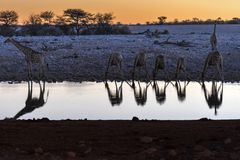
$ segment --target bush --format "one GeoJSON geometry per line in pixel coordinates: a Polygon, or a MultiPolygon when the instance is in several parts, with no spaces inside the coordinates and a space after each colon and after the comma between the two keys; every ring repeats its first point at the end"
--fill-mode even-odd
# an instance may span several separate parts
{"type": "Polygon", "coordinates": [[[56,36],[65,35],[65,34],[62,29],[58,26],[41,25],[25,25],[27,26],[23,26],[21,30],[20,30],[15,34],[18,36],[28,36],[26,35],[35,36],[56,36]]]}
{"type": "Polygon", "coordinates": [[[7,26],[0,26],[0,35],[4,36],[5,37],[10,37],[14,35],[15,33],[15,27],[7,26]]]}
{"type": "Polygon", "coordinates": [[[112,30],[112,34],[131,34],[131,31],[127,25],[118,25],[120,26],[116,25],[118,26],[113,26],[112,30]]]}
{"type": "Polygon", "coordinates": [[[41,28],[37,33],[38,36],[59,36],[64,34],[62,30],[59,28],[54,26],[50,26],[46,25],[48,26],[42,26],[41,28]]]}
{"type": "Polygon", "coordinates": [[[83,35],[102,35],[117,34],[117,35],[124,34],[131,34],[131,32],[128,26],[126,25],[106,25],[104,26],[94,26],[90,28],[86,29],[85,29],[80,33],[83,35]]]}
{"type": "Polygon", "coordinates": [[[38,31],[41,29],[41,25],[37,24],[35,25],[28,25],[22,26],[22,29],[17,32],[16,35],[19,36],[28,36],[26,35],[33,36],[37,36],[38,35],[38,31]]]}

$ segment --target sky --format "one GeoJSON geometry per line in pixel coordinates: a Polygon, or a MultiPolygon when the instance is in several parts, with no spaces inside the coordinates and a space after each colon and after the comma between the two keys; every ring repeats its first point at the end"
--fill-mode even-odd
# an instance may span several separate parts
{"type": "Polygon", "coordinates": [[[114,22],[131,23],[144,23],[148,21],[156,21],[158,16],[164,16],[168,17],[168,20],[172,20],[176,18],[180,20],[185,19],[192,19],[193,17],[197,17],[203,19],[209,19],[207,18],[215,19],[222,16],[222,19],[230,19],[234,17],[240,17],[240,13],[239,8],[240,4],[240,0],[0,0],[0,10],[14,10],[18,12],[20,21],[26,20],[29,15],[33,13],[39,13],[42,11],[50,10],[55,12],[58,15],[62,15],[64,9],[73,8],[79,8],[92,13],[104,13],[113,12],[116,18],[114,22]]]}

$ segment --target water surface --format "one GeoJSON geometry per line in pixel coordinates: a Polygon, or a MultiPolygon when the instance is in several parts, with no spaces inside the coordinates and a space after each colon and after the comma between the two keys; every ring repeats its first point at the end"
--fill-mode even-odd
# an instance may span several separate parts
{"type": "MultiPolygon", "coordinates": [[[[191,82],[188,84],[181,81],[177,86],[175,82],[169,83],[166,87],[166,97],[160,94],[156,98],[156,93],[160,93],[159,91],[164,91],[165,82],[157,82],[158,90],[154,87],[153,83],[142,83],[135,82],[135,90],[131,87],[132,83],[121,82],[113,83],[115,82],[101,83],[88,82],[80,83],[46,83],[45,89],[43,97],[44,101],[44,105],[35,108],[27,107],[26,102],[31,88],[27,82],[26,83],[14,84],[0,83],[0,98],[1,106],[0,119],[8,118],[29,119],[46,117],[52,120],[69,119],[82,119],[86,118],[92,120],[96,120],[100,119],[105,120],[118,120],[116,119],[127,120],[132,119],[133,115],[143,119],[172,120],[188,120],[199,119],[205,117],[213,119],[240,119],[240,84],[234,84],[224,83],[222,87],[220,82],[205,82],[205,91],[203,85],[197,82],[191,82]],[[217,85],[218,98],[209,96],[214,90],[213,86],[217,85]],[[117,87],[118,94],[114,95],[117,87]],[[182,88],[182,92],[178,91],[181,86],[182,88]],[[185,86],[185,95],[184,96],[184,84],[185,86]]],[[[33,83],[32,89],[33,93],[33,98],[38,97],[30,103],[37,103],[39,98],[40,88],[38,83],[33,83]]],[[[44,87],[42,83],[40,87],[44,87]]]]}

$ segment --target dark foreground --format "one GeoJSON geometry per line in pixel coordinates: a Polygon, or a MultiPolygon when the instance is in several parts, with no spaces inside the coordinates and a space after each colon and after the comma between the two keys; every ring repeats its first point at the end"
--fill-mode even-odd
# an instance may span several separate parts
{"type": "Polygon", "coordinates": [[[55,121],[42,120],[38,121],[0,121],[0,159],[18,159],[31,160],[35,159],[40,160],[83,159],[92,160],[90,159],[105,160],[120,160],[127,159],[131,160],[154,159],[158,160],[179,159],[239,159],[240,155],[240,121],[148,121],[55,121]]]}

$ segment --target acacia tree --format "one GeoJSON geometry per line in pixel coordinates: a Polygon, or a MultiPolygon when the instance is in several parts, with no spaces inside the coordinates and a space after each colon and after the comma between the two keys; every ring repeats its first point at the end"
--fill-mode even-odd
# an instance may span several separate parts
{"type": "Polygon", "coordinates": [[[73,25],[73,26],[76,30],[77,31],[77,35],[81,34],[80,33],[80,29],[84,26],[85,26],[87,22],[90,15],[90,14],[81,9],[66,9],[68,10],[64,10],[64,16],[66,17],[66,21],[70,24],[73,25]]]}
{"type": "Polygon", "coordinates": [[[40,25],[42,22],[42,20],[39,14],[31,14],[28,18],[28,20],[24,23],[28,24],[33,25],[40,25]]]}
{"type": "Polygon", "coordinates": [[[7,26],[15,24],[18,22],[18,16],[17,12],[16,12],[12,10],[7,10],[5,11],[0,11],[0,21],[3,25],[7,26]]]}
{"type": "Polygon", "coordinates": [[[101,33],[102,34],[109,34],[111,31],[111,26],[113,23],[113,19],[115,18],[113,14],[114,13],[97,13],[95,16],[95,21],[97,25],[97,32],[101,33]]]}
{"type": "Polygon", "coordinates": [[[115,18],[113,14],[114,13],[97,13],[95,16],[95,20],[97,24],[102,25],[111,25],[113,23],[113,19],[115,18]]]}
{"type": "Polygon", "coordinates": [[[158,16],[159,24],[164,24],[166,22],[167,18],[166,16],[160,16],[159,18],[158,16]]]}
{"type": "Polygon", "coordinates": [[[52,21],[55,15],[54,12],[50,11],[45,11],[40,13],[40,18],[43,19],[43,20],[45,24],[49,24],[53,22],[52,21]]]}

